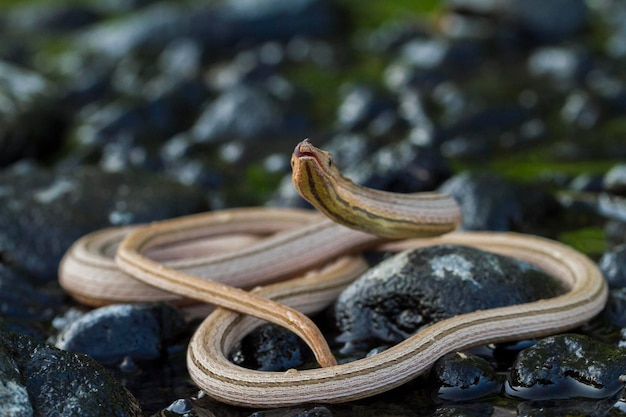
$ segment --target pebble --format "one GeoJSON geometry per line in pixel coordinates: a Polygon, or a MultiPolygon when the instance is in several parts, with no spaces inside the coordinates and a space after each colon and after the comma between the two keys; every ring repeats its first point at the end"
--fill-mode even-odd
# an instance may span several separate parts
{"type": "Polygon", "coordinates": [[[435,399],[442,402],[449,401],[457,402],[474,400],[482,397],[499,393],[503,387],[504,379],[498,376],[495,370],[486,360],[471,354],[457,352],[448,354],[436,361],[430,372],[430,382],[435,399]]]}
{"type": "Polygon", "coordinates": [[[67,324],[57,336],[54,344],[57,348],[73,352],[86,354],[97,361],[105,364],[120,363],[126,358],[149,360],[159,359],[163,354],[167,343],[177,337],[184,329],[184,319],[177,309],[167,304],[136,304],[134,305],[113,305],[92,310],[81,317],[67,324]],[[131,333],[127,329],[134,329],[131,333]]]}
{"type": "Polygon", "coordinates": [[[375,339],[386,342],[398,342],[410,336],[425,326],[450,317],[478,310],[499,307],[552,297],[560,293],[563,289],[546,274],[528,263],[467,247],[445,245],[405,251],[380,263],[365,273],[341,293],[335,305],[337,323],[342,333],[337,339],[343,342],[352,343],[375,339]]]}
{"type": "Polygon", "coordinates": [[[505,386],[507,394],[513,397],[531,400],[552,400],[582,398],[591,399],[603,399],[613,397],[624,388],[624,383],[620,377],[626,364],[626,359],[622,350],[602,343],[582,335],[565,334],[546,338],[541,340],[535,345],[521,352],[514,363],[505,386]]]}
{"type": "Polygon", "coordinates": [[[142,415],[138,404],[132,395],[104,369],[89,357],[59,350],[46,344],[36,342],[27,337],[0,329],[0,376],[3,382],[0,386],[0,415],[26,417],[30,416],[89,417],[138,417],[142,415]]]}
{"type": "Polygon", "coordinates": [[[284,371],[302,366],[305,362],[313,359],[312,353],[304,343],[296,336],[282,327],[271,324],[267,324],[257,328],[249,334],[235,347],[234,351],[230,353],[231,361],[239,365],[244,367],[261,371],[284,371]]]}

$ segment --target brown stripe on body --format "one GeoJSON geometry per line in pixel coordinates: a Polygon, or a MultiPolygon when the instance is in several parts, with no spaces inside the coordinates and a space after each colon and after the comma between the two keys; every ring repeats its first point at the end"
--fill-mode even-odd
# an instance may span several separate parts
{"type": "MultiPolygon", "coordinates": [[[[315,186],[317,184],[324,188],[328,194],[333,193],[339,202],[350,207],[347,202],[340,198],[332,187],[331,188],[327,187],[325,181],[320,181],[316,182],[313,176],[309,165],[305,165],[305,169],[307,174],[307,181],[311,192],[311,196],[317,204],[318,208],[334,218],[340,223],[345,225],[355,226],[355,222],[341,215],[335,210],[331,210],[320,196],[320,194],[315,186]]],[[[316,205],[313,201],[312,204],[316,205]]]]}

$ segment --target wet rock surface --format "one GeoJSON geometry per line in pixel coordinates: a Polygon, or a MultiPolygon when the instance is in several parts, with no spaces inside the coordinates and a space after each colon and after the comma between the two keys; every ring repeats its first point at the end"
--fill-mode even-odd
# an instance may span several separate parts
{"type": "Polygon", "coordinates": [[[100,363],[119,363],[125,359],[157,359],[163,355],[167,341],[175,339],[184,329],[184,319],[177,309],[166,304],[140,304],[136,305],[114,305],[93,310],[67,324],[57,336],[54,344],[57,348],[73,352],[86,354],[100,363]],[[127,329],[135,329],[131,333],[127,329]]]}
{"type": "Polygon", "coordinates": [[[486,360],[474,355],[458,352],[445,355],[434,364],[430,372],[430,379],[433,385],[433,396],[440,401],[467,401],[499,393],[503,386],[504,378],[498,376],[495,369],[486,360]]]}
{"type": "Polygon", "coordinates": [[[57,172],[39,168],[30,168],[23,170],[17,169],[0,172],[0,244],[3,260],[24,270],[41,282],[56,281],[58,264],[63,254],[76,239],[91,231],[110,226],[145,222],[188,214],[207,209],[206,199],[199,191],[157,175],[142,172],[108,173],[92,168],[82,168],[68,172],[57,172]]]}
{"type": "Polygon", "coordinates": [[[504,257],[467,247],[446,245],[406,251],[382,262],[361,276],[339,296],[335,308],[338,325],[342,332],[339,339],[345,342],[355,342],[373,339],[389,342],[401,341],[429,324],[464,313],[522,303],[555,296],[563,292],[561,285],[539,269],[525,262],[504,257]]]}
{"type": "Polygon", "coordinates": [[[513,365],[506,388],[509,395],[519,398],[537,400],[551,400],[580,398],[593,399],[603,399],[613,397],[623,389],[624,383],[620,376],[626,360],[622,350],[580,335],[560,335],[543,339],[533,346],[521,352],[513,365]]]}
{"type": "Polygon", "coordinates": [[[547,222],[551,217],[558,213],[560,208],[554,198],[539,188],[535,188],[518,184],[492,174],[461,173],[449,179],[439,187],[439,191],[453,196],[460,206],[463,216],[461,228],[465,230],[528,231],[536,227],[537,222],[547,222]]]}
{"type": "Polygon", "coordinates": [[[36,342],[26,337],[0,329],[0,371],[3,383],[0,392],[0,408],[4,415],[21,416],[92,416],[96,417],[113,416],[128,417],[141,416],[140,408],[134,397],[102,367],[85,355],[78,355],[53,348],[48,345],[36,342]]]}
{"type": "Polygon", "coordinates": [[[54,84],[40,74],[20,67],[0,59],[0,99],[3,104],[0,110],[0,167],[4,167],[20,159],[29,158],[39,159],[49,156],[58,151],[62,144],[65,131],[69,121],[60,105],[58,95],[54,84]],[[31,123],[35,119],[37,123],[31,123]]]}
{"type": "Polygon", "coordinates": [[[276,325],[268,324],[256,329],[245,337],[234,350],[230,355],[233,362],[241,366],[252,369],[263,371],[285,371],[294,368],[301,367],[304,363],[313,360],[312,353],[306,345],[296,336],[292,333],[276,325]]]}

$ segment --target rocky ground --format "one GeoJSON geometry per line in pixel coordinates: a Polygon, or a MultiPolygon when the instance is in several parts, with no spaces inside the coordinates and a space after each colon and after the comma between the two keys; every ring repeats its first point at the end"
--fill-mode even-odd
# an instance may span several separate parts
{"type": "MultiPolygon", "coordinates": [[[[396,8],[347,0],[243,0],[172,2],[149,0],[109,0],[101,2],[17,2],[0,5],[0,360],[0,414],[12,416],[343,416],[392,415],[473,416],[622,415],[626,410],[622,397],[626,339],[626,82],[626,4],[617,0],[448,0],[415,10],[399,1],[396,8]],[[439,189],[453,195],[463,208],[463,229],[528,232],[571,244],[597,261],[611,288],[608,306],[598,318],[567,335],[480,348],[442,358],[429,374],[379,397],[341,405],[307,405],[293,409],[261,411],[223,406],[202,395],[188,378],[184,361],[186,345],[197,322],[186,322],[180,310],[166,305],[128,305],[90,309],[72,300],[57,284],[57,268],[62,255],[77,238],[98,228],[144,222],[226,207],[268,205],[305,206],[290,184],[289,156],[296,143],[306,137],[333,154],[338,165],[359,184],[401,193],[439,189]]],[[[329,310],[316,318],[346,361],[380,350],[435,320],[457,313],[458,303],[422,306],[423,290],[400,280],[397,284],[374,289],[360,281],[329,310]],[[373,291],[393,308],[372,315],[366,296],[373,291]],[[398,286],[409,293],[398,297],[398,286]]],[[[290,334],[267,325],[251,335],[231,357],[242,365],[266,370],[308,365],[309,353],[290,334]]],[[[408,258],[464,259],[463,265],[490,268],[483,255],[442,248],[408,258]]],[[[512,302],[549,296],[561,290],[547,285],[535,294],[520,294],[529,286],[518,283],[505,286],[512,302]]],[[[458,287],[439,288],[453,300],[458,287]]],[[[462,306],[485,309],[495,304],[462,306]]]]}

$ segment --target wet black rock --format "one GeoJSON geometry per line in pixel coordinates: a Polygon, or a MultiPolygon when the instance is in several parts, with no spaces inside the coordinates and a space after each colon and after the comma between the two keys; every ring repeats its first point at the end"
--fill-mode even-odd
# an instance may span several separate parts
{"type": "Polygon", "coordinates": [[[88,26],[96,22],[102,18],[103,14],[92,5],[78,4],[28,3],[14,8],[8,13],[9,17],[10,29],[22,31],[36,31],[52,33],[57,32],[71,32],[88,26]]]}
{"type": "Polygon", "coordinates": [[[603,182],[604,187],[606,191],[617,194],[626,195],[626,164],[619,164],[612,167],[605,175],[603,182]]]}
{"type": "Polygon", "coordinates": [[[177,309],[167,304],[137,304],[133,305],[115,305],[99,308],[91,311],[67,325],[56,338],[55,347],[73,352],[86,354],[101,363],[120,363],[124,358],[141,359],[156,359],[163,355],[167,342],[172,340],[184,330],[184,319],[177,309]]]}
{"type": "MultiPolygon", "coordinates": [[[[158,157],[159,147],[169,138],[179,132],[187,129],[193,124],[201,106],[207,98],[207,92],[202,83],[194,79],[189,80],[174,80],[164,83],[160,90],[149,98],[135,99],[131,103],[120,101],[109,104],[81,120],[78,125],[81,146],[63,162],[64,167],[95,160],[107,171],[119,171],[137,168],[155,171],[163,167],[158,157]],[[83,161],[75,155],[83,155],[83,161]]],[[[79,96],[88,92],[74,94],[65,98],[69,102],[89,99],[79,96]]]]}
{"type": "Polygon", "coordinates": [[[454,404],[442,406],[440,407],[431,414],[432,417],[490,417],[495,416],[494,412],[494,408],[491,404],[481,403],[466,404],[460,403],[462,404],[454,404]]]}
{"type": "Polygon", "coordinates": [[[626,287],[619,288],[610,289],[608,298],[604,313],[610,322],[614,325],[622,328],[626,328],[626,287]]]}
{"type": "Polygon", "coordinates": [[[453,316],[478,310],[522,303],[555,296],[563,292],[561,286],[546,274],[528,263],[467,247],[446,245],[406,251],[382,262],[368,271],[342,292],[336,303],[336,316],[338,324],[343,333],[338,339],[347,342],[360,341],[373,338],[389,342],[397,342],[406,338],[427,325],[453,316]]]}
{"type": "Polygon", "coordinates": [[[385,95],[385,94],[371,86],[362,84],[360,85],[352,85],[344,87],[340,103],[337,110],[337,124],[339,128],[344,131],[365,131],[368,127],[375,130],[376,119],[380,122],[385,115],[393,115],[395,121],[397,104],[394,99],[385,95]]]}
{"type": "Polygon", "coordinates": [[[288,111],[284,105],[280,103],[263,90],[252,86],[240,85],[224,92],[206,107],[192,128],[191,133],[197,142],[211,143],[237,140],[246,141],[282,138],[289,136],[301,137],[305,134],[307,124],[305,119],[288,111]]]}
{"type": "Polygon", "coordinates": [[[533,400],[521,402],[517,407],[517,417],[548,417],[593,416],[610,416],[623,414],[623,409],[617,406],[619,399],[619,394],[612,398],[597,400],[574,399],[570,400],[559,400],[555,401],[549,400],[533,400]]]}
{"type": "Polygon", "coordinates": [[[614,219],[622,222],[626,222],[626,197],[619,195],[604,193],[600,193],[597,200],[596,207],[599,214],[609,219],[614,219]]]}
{"type": "Polygon", "coordinates": [[[532,112],[519,105],[500,105],[496,108],[485,108],[478,110],[468,109],[446,126],[440,134],[443,142],[442,152],[445,156],[450,157],[469,159],[483,159],[489,156],[491,152],[500,147],[510,148],[541,137],[542,131],[541,127],[536,128],[534,133],[530,135],[526,132],[535,120],[532,112]]]}
{"type": "Polygon", "coordinates": [[[596,175],[588,173],[583,173],[578,175],[572,179],[568,186],[571,190],[583,192],[593,192],[591,193],[599,192],[603,190],[603,177],[600,175],[596,175]]]}
{"type": "Polygon", "coordinates": [[[48,320],[52,318],[56,309],[60,308],[62,304],[62,297],[61,293],[52,289],[38,287],[28,276],[21,272],[4,264],[0,263],[0,316],[5,319],[12,318],[38,320],[48,320]]]}
{"type": "Polygon", "coordinates": [[[89,357],[59,350],[48,345],[36,342],[24,336],[0,330],[0,377],[3,382],[0,388],[0,414],[14,416],[50,416],[71,417],[79,415],[86,417],[133,417],[142,415],[135,398],[104,369],[89,357]]]}
{"type": "Polygon", "coordinates": [[[48,157],[59,149],[63,143],[65,131],[68,121],[59,105],[54,86],[41,75],[10,64],[6,62],[0,61],[0,100],[3,104],[0,110],[0,168],[23,158],[41,158],[48,157]]]}
{"type": "Polygon", "coordinates": [[[608,283],[611,288],[615,288],[626,287],[626,245],[621,245],[609,251],[605,252],[598,263],[598,265],[608,283]]]}
{"type": "Polygon", "coordinates": [[[507,13],[511,14],[513,19],[519,24],[522,32],[539,41],[546,42],[556,42],[581,32],[589,23],[590,16],[585,0],[556,0],[546,3],[540,0],[512,1],[498,2],[506,5],[505,18],[507,13]]]}
{"type": "Polygon", "coordinates": [[[230,0],[225,2],[215,3],[211,2],[200,6],[190,7],[175,3],[159,3],[142,9],[134,14],[114,23],[106,22],[83,34],[78,42],[79,47],[96,50],[111,55],[121,57],[136,51],[144,53],[158,53],[171,41],[184,38],[193,39],[200,43],[207,58],[214,59],[218,55],[232,54],[243,44],[249,45],[270,40],[285,41],[295,36],[329,36],[339,32],[341,18],[337,9],[332,3],[325,0],[303,0],[293,1],[288,4],[277,0],[268,0],[261,2],[250,2],[239,0],[230,0]]]}
{"type": "Polygon", "coordinates": [[[514,30],[517,39],[521,41],[548,42],[557,42],[580,33],[589,24],[590,14],[584,0],[557,0],[546,3],[540,0],[522,1],[507,0],[501,1],[466,0],[447,0],[448,5],[457,11],[465,13],[470,16],[475,15],[487,17],[499,22],[499,27],[508,29],[499,35],[506,39],[508,31],[514,30]]]}
{"type": "Polygon", "coordinates": [[[284,408],[255,412],[249,415],[249,417],[332,417],[333,415],[329,409],[323,406],[311,406],[307,407],[284,408]]]}
{"type": "Polygon", "coordinates": [[[586,53],[575,49],[563,47],[550,46],[548,47],[537,48],[528,58],[528,70],[531,75],[551,81],[553,89],[555,87],[562,91],[567,92],[579,85],[592,66],[586,53]]]}
{"type": "Polygon", "coordinates": [[[548,400],[582,398],[593,399],[609,398],[620,392],[624,387],[624,381],[620,378],[626,365],[626,357],[621,349],[604,344],[582,335],[559,335],[540,340],[537,344],[521,352],[514,363],[506,385],[507,394],[517,398],[536,400],[548,400]]]}
{"type": "Polygon", "coordinates": [[[460,204],[463,215],[462,228],[466,230],[521,231],[532,231],[539,223],[548,221],[550,217],[559,212],[559,207],[554,198],[539,188],[521,185],[493,174],[466,173],[456,175],[444,183],[438,190],[450,195],[460,204]]]}
{"type": "MultiPolygon", "coordinates": [[[[366,136],[355,134],[341,134],[336,136],[329,142],[323,145],[313,144],[331,152],[333,160],[346,176],[358,184],[371,188],[393,192],[406,193],[425,191],[431,191],[437,187],[451,175],[451,170],[447,162],[437,150],[429,147],[415,146],[407,142],[403,142],[396,145],[384,146],[373,150],[370,142],[366,136]]],[[[279,187],[277,194],[269,204],[274,206],[297,207],[311,207],[297,193],[293,186],[290,173],[284,178],[279,187]]]]}
{"type": "Polygon", "coordinates": [[[367,187],[394,192],[405,193],[433,190],[450,176],[450,169],[447,162],[436,149],[416,146],[404,142],[397,145],[384,147],[379,149],[362,162],[344,170],[345,174],[356,182],[367,187]]]}
{"type": "Polygon", "coordinates": [[[296,336],[282,327],[271,324],[266,324],[256,329],[241,341],[230,354],[231,359],[234,363],[247,368],[264,371],[283,371],[301,366],[307,361],[312,359],[312,353],[304,343],[296,336]]]}
{"type": "Polygon", "coordinates": [[[439,401],[467,401],[499,393],[503,386],[504,380],[497,375],[495,369],[485,360],[471,354],[458,352],[445,355],[436,362],[431,369],[430,374],[431,385],[435,399],[439,401]]]}
{"type": "Polygon", "coordinates": [[[56,281],[59,261],[64,253],[76,239],[89,232],[108,226],[147,222],[207,210],[207,205],[204,195],[195,188],[188,187],[159,175],[138,172],[106,173],[96,169],[82,168],[63,173],[38,168],[22,170],[7,170],[0,173],[0,242],[4,261],[26,271],[39,281],[56,281]]]}
{"type": "Polygon", "coordinates": [[[333,415],[329,409],[320,405],[313,405],[315,406],[304,407],[282,408],[278,408],[273,410],[259,411],[250,414],[249,417],[332,417],[333,415]]]}

